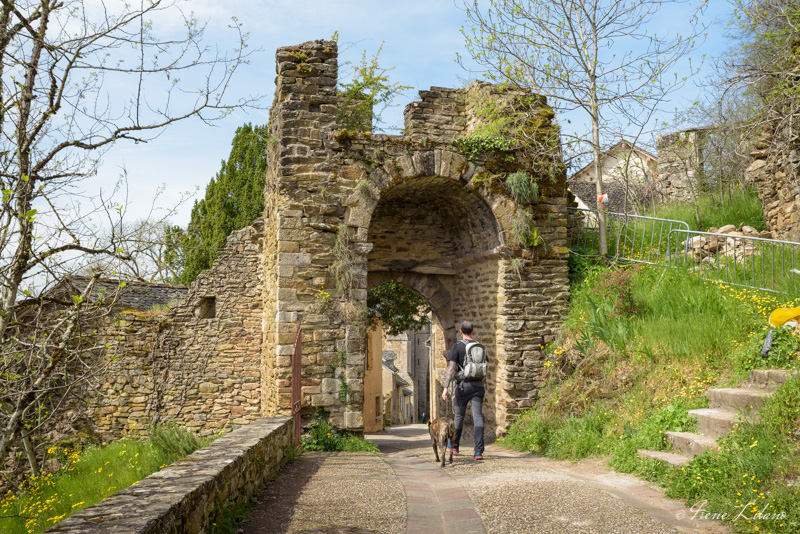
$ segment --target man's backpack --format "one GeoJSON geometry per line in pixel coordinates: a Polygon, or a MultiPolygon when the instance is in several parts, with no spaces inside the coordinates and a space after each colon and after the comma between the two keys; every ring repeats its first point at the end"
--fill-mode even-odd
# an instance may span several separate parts
{"type": "Polygon", "coordinates": [[[482,380],[487,376],[488,370],[488,356],[485,348],[481,343],[470,340],[459,340],[465,344],[465,350],[466,354],[463,367],[456,375],[456,380],[482,380]]]}

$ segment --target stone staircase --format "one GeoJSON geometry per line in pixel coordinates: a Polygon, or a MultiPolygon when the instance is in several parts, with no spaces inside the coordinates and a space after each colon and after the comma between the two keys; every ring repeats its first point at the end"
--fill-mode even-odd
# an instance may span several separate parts
{"type": "Polygon", "coordinates": [[[717,439],[726,435],[742,420],[757,421],[759,409],[778,387],[798,373],[785,370],[755,370],[750,373],[749,381],[744,387],[738,388],[712,389],[705,391],[709,401],[709,408],[690,410],[689,414],[696,418],[698,433],[682,432],[666,432],[666,438],[677,452],[638,450],[638,456],[658,459],[677,466],[683,465],[694,457],[708,450],[718,448],[717,439]]]}

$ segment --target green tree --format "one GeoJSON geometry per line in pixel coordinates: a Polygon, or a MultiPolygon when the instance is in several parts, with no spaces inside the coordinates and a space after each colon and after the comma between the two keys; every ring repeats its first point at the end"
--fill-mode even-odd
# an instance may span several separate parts
{"type": "Polygon", "coordinates": [[[180,257],[183,263],[179,282],[186,284],[193,282],[202,270],[210,268],[231,232],[244,228],[264,213],[264,190],[267,167],[265,151],[268,139],[267,126],[253,126],[248,123],[238,128],[233,139],[231,152],[227,161],[223,160],[221,169],[206,188],[205,199],[196,202],[192,210],[190,222],[180,241],[182,252],[174,253],[174,257],[180,257]]]}
{"type": "Polygon", "coordinates": [[[432,310],[419,295],[406,286],[394,281],[388,281],[370,290],[368,294],[367,301],[369,320],[369,326],[375,325],[380,319],[383,329],[390,335],[397,335],[411,329],[419,329],[428,324],[427,314],[432,310]]]}

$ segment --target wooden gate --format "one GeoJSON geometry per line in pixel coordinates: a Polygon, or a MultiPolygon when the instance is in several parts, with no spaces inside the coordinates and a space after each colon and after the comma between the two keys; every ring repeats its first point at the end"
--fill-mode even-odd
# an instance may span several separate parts
{"type": "Polygon", "coordinates": [[[291,364],[291,414],[294,424],[294,442],[295,448],[300,447],[301,425],[301,375],[302,339],[301,328],[299,324],[298,325],[294,343],[291,364]]]}

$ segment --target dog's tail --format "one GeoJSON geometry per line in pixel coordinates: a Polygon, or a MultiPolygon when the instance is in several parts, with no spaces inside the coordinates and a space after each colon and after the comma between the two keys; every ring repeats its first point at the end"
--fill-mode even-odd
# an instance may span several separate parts
{"type": "Polygon", "coordinates": [[[432,423],[431,422],[430,418],[429,420],[428,418],[427,424],[428,428],[430,428],[432,423]]]}

